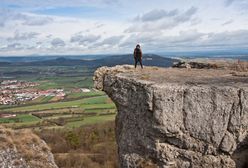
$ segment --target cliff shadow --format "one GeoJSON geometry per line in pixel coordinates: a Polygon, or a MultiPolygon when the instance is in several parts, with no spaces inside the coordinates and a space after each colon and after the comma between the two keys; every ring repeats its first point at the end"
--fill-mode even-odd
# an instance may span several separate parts
{"type": "Polygon", "coordinates": [[[234,161],[235,161],[236,165],[237,168],[248,168],[248,136],[247,136],[244,141],[239,144],[237,148],[234,152],[232,156],[231,156],[234,161]]]}

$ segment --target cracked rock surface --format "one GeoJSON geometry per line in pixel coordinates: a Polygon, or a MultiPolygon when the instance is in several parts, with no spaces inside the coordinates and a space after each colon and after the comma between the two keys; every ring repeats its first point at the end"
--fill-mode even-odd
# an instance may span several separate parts
{"type": "Polygon", "coordinates": [[[192,70],[168,68],[146,67],[142,70],[136,69],[129,65],[109,67],[100,68],[95,72],[94,79],[94,84],[97,89],[105,91],[116,104],[118,111],[116,119],[116,135],[118,147],[119,161],[120,167],[142,167],[142,163],[149,161],[154,167],[173,168],[237,168],[246,168],[248,159],[248,77],[242,77],[232,76],[231,72],[227,70],[208,70],[190,69],[192,70]]]}

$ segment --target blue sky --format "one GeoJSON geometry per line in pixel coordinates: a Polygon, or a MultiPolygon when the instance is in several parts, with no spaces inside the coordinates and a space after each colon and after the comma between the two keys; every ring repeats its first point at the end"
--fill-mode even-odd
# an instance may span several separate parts
{"type": "Polygon", "coordinates": [[[239,50],[248,49],[248,0],[210,0],[206,1],[198,0],[155,0],[151,1],[141,0],[66,0],[48,0],[44,1],[30,0],[0,0],[0,56],[23,55],[42,55],[95,54],[108,54],[119,53],[119,54],[132,52],[135,44],[140,43],[145,52],[201,51],[220,50],[239,50]]]}

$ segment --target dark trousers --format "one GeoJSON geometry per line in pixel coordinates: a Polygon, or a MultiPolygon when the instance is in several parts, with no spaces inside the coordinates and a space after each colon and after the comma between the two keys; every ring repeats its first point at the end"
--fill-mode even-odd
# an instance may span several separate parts
{"type": "Polygon", "coordinates": [[[141,66],[141,68],[143,68],[142,61],[142,59],[140,58],[135,58],[135,69],[137,66],[138,61],[139,62],[141,66]]]}

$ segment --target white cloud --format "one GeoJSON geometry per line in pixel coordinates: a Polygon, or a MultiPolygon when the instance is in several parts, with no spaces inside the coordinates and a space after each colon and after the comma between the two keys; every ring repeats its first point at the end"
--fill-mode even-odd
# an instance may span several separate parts
{"type": "Polygon", "coordinates": [[[165,35],[150,33],[149,34],[145,33],[138,34],[134,35],[130,35],[124,42],[120,44],[120,48],[133,48],[137,43],[141,43],[142,47],[145,51],[152,51],[150,52],[158,51],[156,52],[163,51],[176,51],[181,50],[185,51],[190,50],[193,48],[196,50],[213,49],[211,50],[220,49],[235,49],[236,47],[247,48],[248,46],[248,30],[229,31],[225,32],[217,33],[202,33],[195,30],[190,30],[186,31],[182,31],[177,35],[165,35]]]}
{"type": "Polygon", "coordinates": [[[223,23],[222,22],[222,26],[225,26],[233,23],[235,21],[233,20],[229,20],[227,21],[223,23]]]}
{"type": "Polygon", "coordinates": [[[33,26],[40,26],[48,24],[53,22],[54,21],[53,18],[44,16],[45,17],[41,17],[26,15],[27,17],[23,23],[24,25],[33,26]]]}
{"type": "Polygon", "coordinates": [[[248,4],[248,0],[231,0],[187,1],[175,0],[174,2],[161,0],[147,1],[139,0],[135,1],[127,0],[58,0],[39,1],[31,0],[1,0],[1,6],[5,7],[0,9],[0,55],[4,55],[47,54],[75,54],[125,52],[132,52],[134,46],[139,42],[146,52],[175,50],[182,49],[189,50],[209,48],[219,48],[228,49],[234,47],[247,47],[248,15],[244,12],[248,4]],[[89,10],[91,11],[86,15],[74,13],[73,8],[89,10]],[[8,4],[14,5],[18,5],[19,7],[8,8],[8,4]],[[36,11],[48,11],[48,13],[43,14],[36,11]],[[113,14],[107,15],[113,11],[113,14]],[[56,12],[60,13],[57,16],[56,12]],[[45,9],[52,9],[51,11],[45,9]],[[212,18],[219,18],[213,20],[212,18]],[[88,15],[89,13],[94,16],[88,15]]]}
{"type": "Polygon", "coordinates": [[[114,45],[118,45],[123,38],[125,36],[121,35],[119,36],[113,36],[106,38],[102,41],[96,44],[99,46],[100,45],[108,45],[113,46],[114,45]]]}
{"type": "Polygon", "coordinates": [[[176,9],[170,11],[160,10],[153,10],[146,13],[142,15],[135,17],[134,22],[129,28],[124,31],[128,33],[137,32],[141,32],[158,31],[175,28],[176,27],[184,23],[190,22],[189,23],[195,19],[194,16],[197,12],[197,8],[196,7],[192,7],[185,11],[181,12],[180,12],[176,9]]]}
{"type": "Polygon", "coordinates": [[[175,17],[175,21],[179,23],[183,23],[188,21],[192,19],[192,18],[196,13],[198,9],[196,7],[192,7],[190,8],[181,14],[180,14],[175,17]]]}
{"type": "Polygon", "coordinates": [[[51,43],[53,47],[64,47],[65,46],[65,42],[61,39],[60,38],[56,38],[52,40],[51,43]]]}
{"type": "Polygon", "coordinates": [[[230,6],[235,0],[225,0],[225,4],[226,6],[230,6]]]}
{"type": "Polygon", "coordinates": [[[40,8],[44,8],[63,7],[70,7],[87,6],[96,6],[109,5],[118,4],[119,2],[119,0],[69,0],[71,1],[65,0],[46,0],[42,1],[30,0],[1,0],[1,3],[4,4],[10,4],[26,8],[33,8],[35,9],[40,8]]]}
{"type": "Polygon", "coordinates": [[[24,25],[35,26],[39,26],[48,24],[52,22],[54,22],[53,21],[52,17],[36,15],[27,13],[24,13],[16,12],[12,10],[1,8],[0,9],[0,26],[2,27],[6,25],[6,23],[16,21],[14,22],[19,22],[24,25]]]}
{"type": "Polygon", "coordinates": [[[142,15],[137,16],[134,20],[134,21],[138,21],[136,20],[144,22],[149,21],[154,21],[167,17],[172,17],[177,15],[178,14],[178,10],[177,9],[169,11],[165,11],[164,9],[157,10],[159,9],[155,9],[153,10],[148,12],[142,15]]]}
{"type": "Polygon", "coordinates": [[[16,31],[13,37],[7,38],[7,41],[17,41],[24,40],[28,40],[36,38],[39,34],[40,33],[34,32],[24,32],[20,33],[19,31],[16,31]]]}
{"type": "Polygon", "coordinates": [[[7,51],[18,50],[23,49],[23,47],[21,43],[10,43],[12,44],[8,44],[8,45],[1,48],[0,47],[0,51],[7,51]]]}
{"type": "Polygon", "coordinates": [[[236,9],[242,10],[238,12],[243,12],[243,11],[247,12],[248,5],[248,1],[246,0],[225,0],[224,4],[225,4],[226,7],[236,6],[238,8],[236,9]]]}
{"type": "Polygon", "coordinates": [[[13,21],[21,20],[22,21],[27,19],[26,16],[20,13],[15,12],[8,9],[0,8],[0,26],[3,26],[1,27],[5,26],[6,22],[13,21]]]}
{"type": "Polygon", "coordinates": [[[86,45],[88,44],[97,42],[101,37],[100,35],[89,34],[83,35],[80,33],[82,32],[78,33],[77,33],[72,36],[70,41],[73,43],[78,43],[80,45],[86,45]]]}

